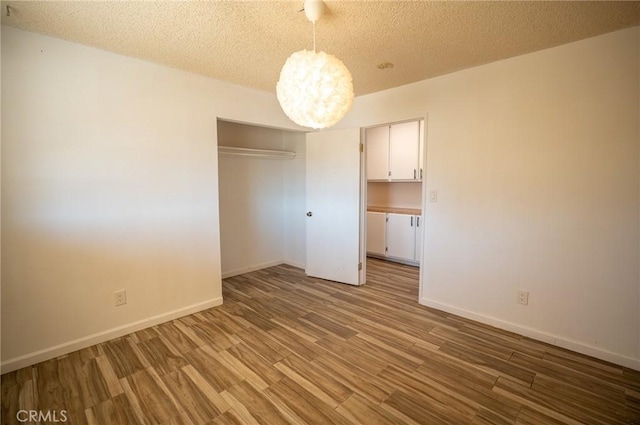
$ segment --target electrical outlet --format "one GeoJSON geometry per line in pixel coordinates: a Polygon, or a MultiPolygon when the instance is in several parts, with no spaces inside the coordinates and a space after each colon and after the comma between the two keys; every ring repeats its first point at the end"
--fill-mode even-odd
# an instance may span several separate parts
{"type": "Polygon", "coordinates": [[[118,306],[123,305],[127,303],[126,296],[126,291],[124,290],[114,291],[114,298],[115,306],[118,306]]]}
{"type": "Polygon", "coordinates": [[[518,290],[516,293],[516,302],[523,305],[528,305],[528,301],[529,293],[528,291],[518,290]]]}

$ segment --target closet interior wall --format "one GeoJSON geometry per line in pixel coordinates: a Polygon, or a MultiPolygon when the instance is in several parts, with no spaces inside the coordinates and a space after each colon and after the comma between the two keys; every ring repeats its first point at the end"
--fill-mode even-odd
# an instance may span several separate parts
{"type": "Polygon", "coordinates": [[[218,146],[295,152],[295,158],[272,158],[257,156],[219,155],[219,185],[221,252],[222,274],[224,278],[283,263],[304,267],[305,261],[305,165],[304,153],[305,141],[304,133],[262,127],[218,120],[218,146]]]}

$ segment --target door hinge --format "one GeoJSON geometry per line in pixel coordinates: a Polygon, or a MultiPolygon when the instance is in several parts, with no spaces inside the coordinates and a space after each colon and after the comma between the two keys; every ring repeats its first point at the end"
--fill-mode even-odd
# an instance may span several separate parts
{"type": "Polygon", "coordinates": [[[364,147],[363,143],[360,143],[359,146],[359,150],[360,152],[364,152],[364,147]]]}
{"type": "Polygon", "coordinates": [[[385,221],[388,222],[388,217],[387,218],[386,216],[385,221]]]}
{"type": "Polygon", "coordinates": [[[389,251],[388,250],[388,247],[385,247],[385,252],[389,251]]]}
{"type": "Polygon", "coordinates": [[[362,262],[361,261],[358,265],[358,269],[359,271],[362,270],[363,264],[362,266],[362,262]]]}
{"type": "Polygon", "coordinates": [[[392,174],[391,171],[389,171],[388,174],[389,178],[392,174]]]}

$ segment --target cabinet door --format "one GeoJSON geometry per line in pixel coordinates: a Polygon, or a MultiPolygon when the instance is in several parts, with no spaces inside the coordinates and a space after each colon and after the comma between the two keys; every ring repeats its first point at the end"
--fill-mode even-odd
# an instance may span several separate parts
{"type": "Polygon", "coordinates": [[[422,216],[415,216],[415,251],[414,260],[421,263],[422,251],[422,246],[423,240],[422,236],[423,228],[423,220],[422,216]]]}
{"type": "Polygon", "coordinates": [[[415,217],[411,215],[389,213],[387,216],[387,255],[393,257],[414,261],[415,256],[415,217]]]}
{"type": "Polygon", "coordinates": [[[386,213],[376,212],[367,212],[367,244],[366,242],[367,252],[380,255],[385,255],[386,241],[386,213]]]}
{"type": "Polygon", "coordinates": [[[388,180],[389,176],[389,126],[384,126],[366,129],[365,133],[366,153],[366,160],[367,168],[366,170],[367,180],[388,180]]]}
{"type": "Polygon", "coordinates": [[[419,153],[419,121],[415,121],[399,124],[394,124],[390,126],[389,144],[390,142],[389,164],[390,180],[417,180],[419,176],[419,163],[418,159],[419,153]]]}

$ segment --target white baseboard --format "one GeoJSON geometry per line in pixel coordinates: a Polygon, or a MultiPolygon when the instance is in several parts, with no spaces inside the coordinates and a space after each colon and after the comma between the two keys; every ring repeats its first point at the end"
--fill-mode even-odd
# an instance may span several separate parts
{"type": "Polygon", "coordinates": [[[222,272],[222,279],[224,279],[243,274],[282,264],[285,262],[282,260],[273,261],[247,267],[245,267],[229,271],[222,272]]]}
{"type": "Polygon", "coordinates": [[[221,305],[223,301],[222,297],[219,297],[147,318],[121,326],[96,333],[51,347],[24,355],[2,362],[0,367],[2,374],[9,372],[70,353],[97,344],[116,338],[197,312],[221,305]]]}
{"type": "Polygon", "coordinates": [[[387,261],[403,264],[415,267],[420,267],[420,262],[411,260],[394,257],[367,252],[365,256],[387,261]]]}
{"type": "Polygon", "coordinates": [[[294,261],[285,260],[283,263],[290,266],[302,269],[304,270],[306,267],[306,265],[305,264],[294,261]]]}
{"type": "Polygon", "coordinates": [[[559,336],[550,334],[492,317],[463,309],[447,304],[441,303],[424,297],[419,300],[420,304],[476,321],[505,330],[513,332],[530,338],[573,351],[616,364],[640,371],[640,360],[618,354],[559,336]]]}

